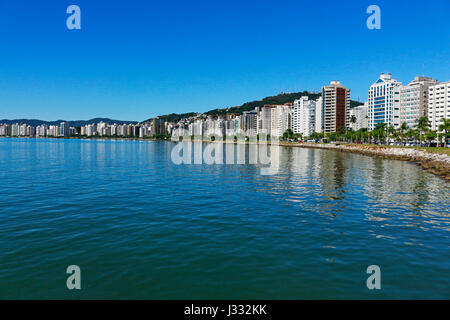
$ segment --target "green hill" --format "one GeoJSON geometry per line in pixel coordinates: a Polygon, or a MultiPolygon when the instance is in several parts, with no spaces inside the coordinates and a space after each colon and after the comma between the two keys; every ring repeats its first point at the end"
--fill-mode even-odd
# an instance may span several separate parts
{"type": "MultiPolygon", "coordinates": [[[[250,111],[255,109],[255,107],[262,107],[265,105],[282,105],[287,103],[291,103],[303,96],[308,96],[310,100],[315,100],[321,96],[321,93],[312,93],[305,91],[304,92],[290,93],[282,93],[275,96],[267,97],[263,99],[245,103],[240,106],[218,109],[214,109],[204,113],[204,114],[208,115],[212,115],[216,116],[230,114],[241,114],[246,111],[250,111]]],[[[163,120],[170,122],[176,122],[184,118],[194,116],[198,113],[190,112],[192,113],[176,114],[174,113],[166,115],[160,116],[163,120]]],[[[351,100],[351,108],[364,104],[357,101],[351,100]]]]}
{"type": "MultiPolygon", "coordinates": [[[[158,116],[163,120],[169,122],[177,122],[182,119],[184,118],[188,118],[196,115],[199,113],[191,112],[189,113],[178,114],[174,113],[166,115],[158,116]]],[[[152,119],[149,119],[145,121],[148,121],[152,119]]]]}
{"type": "Polygon", "coordinates": [[[322,95],[319,93],[311,93],[304,91],[305,92],[291,93],[283,93],[275,96],[267,97],[261,100],[254,101],[245,103],[240,106],[222,109],[216,109],[206,112],[207,115],[221,115],[229,113],[237,114],[241,114],[245,111],[250,111],[255,109],[255,107],[262,107],[265,105],[282,105],[286,103],[291,103],[303,96],[307,96],[311,99],[314,100],[320,97],[322,95]]]}

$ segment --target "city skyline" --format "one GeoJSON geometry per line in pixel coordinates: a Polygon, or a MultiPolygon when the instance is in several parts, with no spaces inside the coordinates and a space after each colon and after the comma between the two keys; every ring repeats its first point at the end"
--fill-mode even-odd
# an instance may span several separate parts
{"type": "Polygon", "coordinates": [[[282,92],[318,91],[331,80],[339,80],[352,90],[351,100],[367,101],[367,88],[381,72],[391,72],[401,83],[408,83],[418,75],[432,76],[441,82],[447,81],[450,52],[449,26],[445,22],[450,3],[437,0],[424,3],[379,1],[382,22],[380,30],[369,30],[366,26],[368,2],[338,4],[329,1],[319,4],[304,2],[287,2],[282,5],[273,3],[213,3],[196,2],[189,4],[175,3],[175,11],[166,4],[139,3],[131,1],[126,7],[103,2],[76,1],[82,11],[82,30],[66,30],[65,21],[67,17],[65,5],[50,0],[40,4],[21,1],[1,4],[0,34],[7,45],[2,50],[0,73],[2,118],[10,119],[31,118],[51,120],[91,119],[100,116],[128,121],[139,121],[169,113],[200,112],[239,105],[244,102],[256,100],[282,92]],[[342,47],[340,38],[328,36],[331,30],[339,30],[348,45],[342,47]],[[329,10],[321,10],[322,5],[328,6],[329,10]],[[307,42],[309,50],[302,49],[307,42]]]}
{"type": "Polygon", "coordinates": [[[450,81],[440,83],[431,77],[417,77],[407,84],[403,84],[392,77],[391,73],[381,73],[379,77],[369,88],[369,98],[366,103],[352,106],[350,95],[351,89],[344,86],[340,81],[332,80],[329,85],[323,86],[321,94],[304,92],[292,99],[292,95],[281,95],[288,98],[281,103],[269,104],[262,100],[250,110],[248,108],[234,112],[228,109],[226,113],[207,114],[201,113],[185,114],[169,121],[163,117],[152,118],[136,124],[114,123],[109,119],[98,119],[90,123],[80,124],[62,122],[56,126],[50,123],[44,123],[34,126],[24,121],[10,121],[4,124],[0,119],[0,136],[72,137],[76,136],[83,137],[102,136],[113,137],[166,138],[170,136],[176,140],[181,136],[205,136],[209,140],[212,135],[223,137],[258,137],[268,135],[275,137],[287,137],[295,135],[302,137],[326,138],[356,130],[361,135],[361,130],[370,131],[375,135],[379,129],[398,134],[391,138],[403,140],[405,130],[416,128],[416,133],[410,132],[410,137],[419,134],[419,141],[422,141],[422,133],[426,131],[430,143],[442,140],[447,141],[450,104],[450,81]],[[110,120],[108,124],[103,121],[110,120]]]}
{"type": "MultiPolygon", "coordinates": [[[[120,119],[112,119],[108,117],[100,115],[96,117],[92,117],[89,119],[65,119],[59,118],[50,120],[48,119],[25,117],[20,118],[0,119],[0,124],[3,119],[9,121],[24,120],[41,121],[51,123],[58,123],[66,121],[73,122],[84,122],[97,123],[107,119],[111,122],[124,123],[142,123],[161,116],[165,116],[171,114],[169,111],[165,113],[143,119],[124,120],[120,119]],[[100,121],[91,121],[96,119],[100,121]]],[[[307,90],[295,92],[282,92],[264,98],[274,97],[275,95],[297,93],[301,94],[306,92],[309,94],[318,94],[322,100],[323,89],[335,84],[342,85],[341,80],[331,80],[327,85],[324,81],[324,85],[318,90],[311,91],[307,90]]],[[[441,82],[433,77],[415,76],[414,79],[404,82],[393,79],[401,88],[408,88],[420,79],[428,79],[428,81],[434,81],[434,84],[444,84],[450,82],[450,80],[441,82]]],[[[381,72],[381,76],[379,75],[376,81],[372,82],[368,92],[370,92],[373,85],[376,85],[380,79],[387,76],[392,78],[392,73],[387,73],[381,72]]],[[[177,114],[192,113],[204,114],[210,111],[217,110],[215,109],[211,109],[201,112],[194,110],[183,110],[177,114]]],[[[369,100],[356,100],[351,95],[349,89],[347,100],[350,101],[360,102],[361,104],[365,104],[369,103],[369,100]]],[[[253,102],[262,101],[263,98],[252,101],[246,101],[239,105],[229,107],[239,107],[246,103],[253,102]]],[[[411,125],[411,119],[413,124],[415,118],[411,118],[407,125],[411,125]]],[[[350,108],[349,105],[345,108],[349,111],[355,107],[350,108]]],[[[222,110],[227,108],[216,108],[222,110]]],[[[350,116],[347,113],[347,118],[350,116]]],[[[395,125],[400,125],[400,121],[399,123],[395,125]]],[[[233,112],[229,113],[233,115],[233,112]]],[[[388,120],[386,123],[390,123],[388,120]]],[[[418,114],[414,116],[417,117],[418,114]]]]}

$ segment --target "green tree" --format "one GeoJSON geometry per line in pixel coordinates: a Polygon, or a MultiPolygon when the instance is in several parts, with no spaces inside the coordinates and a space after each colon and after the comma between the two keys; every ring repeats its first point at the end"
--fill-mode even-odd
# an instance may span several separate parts
{"type": "Polygon", "coordinates": [[[430,131],[428,131],[425,135],[426,140],[428,140],[428,146],[430,146],[433,140],[435,140],[437,137],[437,132],[432,130],[430,131]]]}
{"type": "Polygon", "coordinates": [[[375,140],[376,137],[380,144],[381,143],[384,144],[384,136],[385,138],[387,124],[385,123],[378,123],[375,128],[376,129],[372,131],[372,135],[375,140]]]}
{"type": "Polygon", "coordinates": [[[413,139],[414,143],[415,141],[416,143],[419,138],[419,134],[418,130],[413,129],[409,129],[406,133],[406,137],[409,139],[413,139]]]}
{"type": "Polygon", "coordinates": [[[352,123],[354,125],[356,123],[357,119],[355,115],[352,115],[350,119],[350,123],[352,123]]]}
{"type": "Polygon", "coordinates": [[[399,130],[400,135],[401,139],[401,143],[404,145],[405,134],[408,129],[408,124],[405,122],[403,122],[400,127],[399,130]]]}
{"type": "Polygon", "coordinates": [[[283,139],[289,139],[293,137],[293,131],[291,129],[287,129],[283,134],[283,139]]]}
{"type": "Polygon", "coordinates": [[[438,141],[441,145],[445,137],[445,134],[443,133],[438,133],[438,141]]]}
{"type": "Polygon", "coordinates": [[[396,137],[395,132],[396,134],[396,131],[394,127],[395,126],[390,125],[387,129],[388,137],[390,138],[394,138],[396,137]]]}
{"type": "Polygon", "coordinates": [[[443,131],[444,133],[444,143],[446,147],[448,140],[448,133],[450,130],[450,119],[442,118],[442,122],[444,122],[440,125],[439,126],[439,131],[443,131]]]}
{"type": "Polygon", "coordinates": [[[429,121],[427,117],[425,116],[423,116],[416,120],[416,127],[419,133],[419,143],[421,146],[422,142],[422,137],[425,132],[429,130],[429,121]]]}

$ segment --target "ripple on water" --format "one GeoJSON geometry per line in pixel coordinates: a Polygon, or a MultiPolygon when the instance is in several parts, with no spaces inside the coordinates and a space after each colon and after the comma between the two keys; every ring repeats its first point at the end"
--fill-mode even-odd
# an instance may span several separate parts
{"type": "Polygon", "coordinates": [[[0,216],[0,245],[2,249],[0,264],[0,298],[71,298],[64,288],[66,266],[76,263],[82,267],[86,289],[80,294],[87,298],[250,298],[449,298],[450,240],[449,184],[411,163],[326,150],[280,148],[280,169],[277,175],[262,176],[257,165],[174,165],[170,159],[171,143],[157,142],[25,139],[0,139],[0,216]],[[365,287],[367,265],[380,265],[383,276],[383,292],[375,296],[370,294],[365,287]]]}

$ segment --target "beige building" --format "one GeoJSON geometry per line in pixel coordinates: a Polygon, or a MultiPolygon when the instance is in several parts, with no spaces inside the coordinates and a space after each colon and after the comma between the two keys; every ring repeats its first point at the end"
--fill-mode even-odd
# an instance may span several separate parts
{"type": "Polygon", "coordinates": [[[414,78],[414,80],[407,85],[400,87],[400,124],[405,123],[411,128],[415,126],[416,120],[423,116],[427,116],[428,112],[428,90],[429,86],[434,85],[439,82],[429,77],[423,77],[419,76],[414,78]]]}
{"type": "Polygon", "coordinates": [[[348,122],[350,106],[350,90],[345,87],[338,81],[331,81],[330,85],[322,87],[323,108],[322,106],[322,125],[324,133],[336,132],[339,128],[348,126],[348,122]]]}

